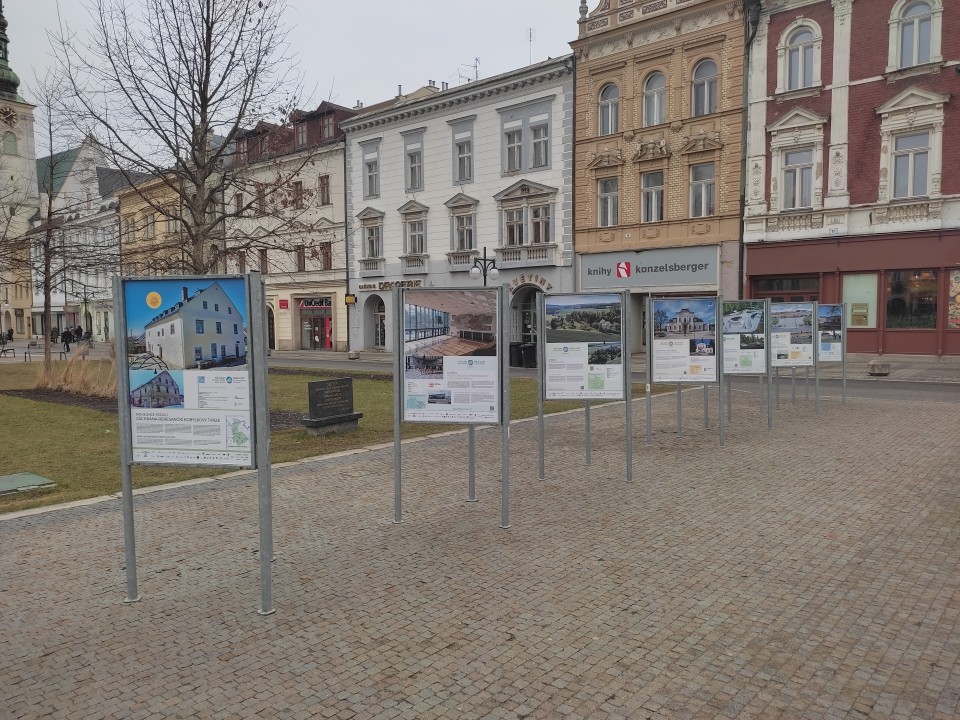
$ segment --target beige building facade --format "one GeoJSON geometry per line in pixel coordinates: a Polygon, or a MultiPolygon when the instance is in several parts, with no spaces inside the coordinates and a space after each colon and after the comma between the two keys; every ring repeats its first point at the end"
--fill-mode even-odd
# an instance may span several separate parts
{"type": "Polygon", "coordinates": [[[634,351],[642,347],[643,306],[646,296],[719,294],[736,299],[740,292],[740,210],[743,114],[744,25],[743,6],[739,0],[603,0],[590,12],[585,0],[580,5],[579,37],[571,43],[576,59],[575,178],[575,245],[580,290],[627,288],[634,299],[634,351]]]}

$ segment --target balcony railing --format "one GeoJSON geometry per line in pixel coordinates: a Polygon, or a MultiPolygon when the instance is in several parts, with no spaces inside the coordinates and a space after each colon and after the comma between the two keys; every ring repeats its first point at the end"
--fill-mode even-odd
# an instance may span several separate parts
{"type": "Polygon", "coordinates": [[[385,258],[364,258],[360,260],[360,277],[379,277],[384,275],[385,267],[385,258]]]}
{"type": "Polygon", "coordinates": [[[428,265],[429,255],[408,255],[406,256],[401,256],[402,270],[403,274],[426,274],[428,271],[428,265]]]}
{"type": "Polygon", "coordinates": [[[451,272],[469,272],[478,253],[474,248],[467,250],[458,250],[447,253],[448,260],[451,272]]]}
{"type": "Polygon", "coordinates": [[[544,265],[556,265],[557,244],[552,243],[545,243],[516,246],[507,246],[496,249],[498,268],[508,268],[544,265]]]}

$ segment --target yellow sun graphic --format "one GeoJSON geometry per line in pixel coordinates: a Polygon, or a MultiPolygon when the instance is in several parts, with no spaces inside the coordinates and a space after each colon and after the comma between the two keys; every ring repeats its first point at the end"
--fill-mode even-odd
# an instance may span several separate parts
{"type": "Polygon", "coordinates": [[[162,299],[159,293],[154,291],[147,294],[146,299],[146,303],[150,309],[157,309],[161,305],[162,299]]]}

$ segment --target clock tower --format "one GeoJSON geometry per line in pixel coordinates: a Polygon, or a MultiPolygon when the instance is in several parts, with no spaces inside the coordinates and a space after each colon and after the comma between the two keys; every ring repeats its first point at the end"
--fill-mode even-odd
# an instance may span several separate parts
{"type": "Polygon", "coordinates": [[[0,332],[7,333],[12,327],[15,337],[27,337],[31,331],[29,324],[32,299],[29,267],[18,254],[18,240],[28,231],[31,219],[40,211],[36,169],[33,106],[19,95],[20,80],[10,66],[8,24],[3,11],[3,0],[0,0],[0,332]]]}

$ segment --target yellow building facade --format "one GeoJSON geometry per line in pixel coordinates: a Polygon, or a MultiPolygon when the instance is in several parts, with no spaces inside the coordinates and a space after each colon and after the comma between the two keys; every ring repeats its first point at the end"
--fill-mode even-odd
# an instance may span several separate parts
{"type": "Polygon", "coordinates": [[[744,22],[742,2],[725,0],[602,0],[591,13],[585,1],[580,4],[579,38],[571,43],[576,58],[575,189],[575,245],[578,258],[578,285],[583,289],[629,289],[636,305],[635,338],[642,322],[643,298],[650,294],[722,294],[736,299],[739,293],[741,158],[743,119],[744,22]]]}

